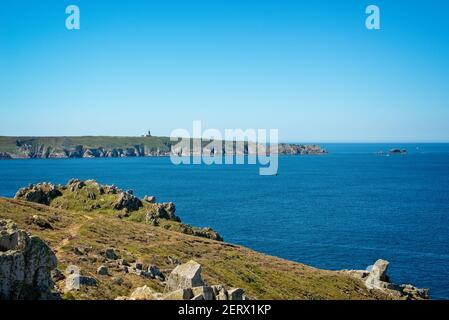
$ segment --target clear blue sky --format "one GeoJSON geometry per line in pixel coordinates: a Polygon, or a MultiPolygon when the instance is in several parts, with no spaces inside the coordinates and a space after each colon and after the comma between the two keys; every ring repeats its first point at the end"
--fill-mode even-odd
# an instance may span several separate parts
{"type": "Polygon", "coordinates": [[[270,0],[181,0],[135,1],[55,0],[39,1],[1,0],[0,5],[0,135],[139,135],[149,128],[156,135],[167,135],[175,128],[191,128],[192,120],[202,120],[204,127],[225,128],[278,128],[281,140],[328,142],[338,141],[395,142],[420,141],[449,141],[449,1],[349,0],[310,1],[270,0]],[[68,31],[65,27],[65,7],[70,4],[79,5],[81,12],[81,31],[68,31]],[[365,7],[374,3],[381,8],[381,31],[370,31],[365,28],[365,7]]]}

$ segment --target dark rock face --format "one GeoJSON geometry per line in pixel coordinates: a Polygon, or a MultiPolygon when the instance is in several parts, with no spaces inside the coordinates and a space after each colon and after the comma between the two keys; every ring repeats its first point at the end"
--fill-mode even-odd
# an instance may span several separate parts
{"type": "Polygon", "coordinates": [[[316,145],[308,145],[286,144],[278,144],[278,154],[291,155],[320,155],[325,154],[328,152],[327,151],[316,145]]]}
{"type": "Polygon", "coordinates": [[[218,241],[223,241],[223,240],[222,236],[211,228],[205,227],[207,228],[198,229],[194,229],[193,231],[193,235],[200,237],[206,238],[218,241]]]}
{"type": "Polygon", "coordinates": [[[5,159],[12,159],[11,155],[8,153],[4,152],[0,152],[0,159],[4,160],[5,159]]]}
{"type": "Polygon", "coordinates": [[[52,292],[53,284],[51,271],[56,268],[57,263],[55,254],[40,238],[30,235],[23,230],[19,230],[15,224],[9,220],[0,220],[0,300],[4,299],[8,300],[25,299],[50,299],[58,297],[52,292]]]}
{"type": "Polygon", "coordinates": [[[107,248],[105,252],[105,254],[106,258],[110,260],[114,260],[118,259],[118,256],[113,248],[107,248]]]}
{"type": "Polygon", "coordinates": [[[211,228],[210,227],[200,228],[196,228],[186,224],[181,224],[181,229],[180,231],[185,234],[192,235],[199,237],[205,238],[218,241],[224,241],[223,237],[217,232],[211,228]]]}
{"type": "Polygon", "coordinates": [[[52,200],[62,195],[61,191],[54,185],[49,183],[43,183],[35,185],[31,185],[25,188],[20,189],[15,195],[15,199],[19,199],[42,204],[49,205],[52,200]]]}
{"type": "Polygon", "coordinates": [[[114,209],[117,210],[121,210],[125,209],[129,212],[136,211],[140,209],[143,205],[140,199],[129,193],[123,192],[121,193],[120,193],[117,201],[114,205],[114,209]]]}
{"type": "Polygon", "coordinates": [[[177,216],[175,215],[176,207],[175,209],[175,204],[171,202],[167,203],[162,203],[158,204],[157,209],[157,217],[163,219],[171,220],[179,222],[181,222],[181,219],[177,216]]]}
{"type": "Polygon", "coordinates": [[[391,149],[389,152],[390,154],[395,155],[404,155],[408,153],[408,151],[404,149],[391,149]]]}
{"type": "Polygon", "coordinates": [[[68,181],[67,186],[71,192],[76,192],[74,191],[80,190],[86,186],[85,182],[81,180],[77,179],[72,179],[68,181]]]}

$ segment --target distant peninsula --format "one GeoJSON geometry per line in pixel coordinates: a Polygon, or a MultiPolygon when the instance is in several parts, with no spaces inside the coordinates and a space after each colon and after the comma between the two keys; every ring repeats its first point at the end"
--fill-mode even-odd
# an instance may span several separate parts
{"type": "MultiPolygon", "coordinates": [[[[169,137],[160,137],[147,135],[140,137],[106,136],[52,137],[24,137],[0,136],[0,159],[69,158],[105,158],[138,157],[169,156],[172,152],[172,146],[178,142],[171,141],[169,137]]],[[[272,152],[284,155],[319,155],[326,154],[327,151],[316,145],[310,145],[279,143],[276,151],[272,152]]],[[[236,150],[234,141],[234,148],[232,152],[227,151],[224,147],[221,150],[208,148],[209,141],[202,140],[202,152],[212,155],[241,155],[236,150]]],[[[243,154],[251,154],[254,144],[245,142],[244,147],[243,154]]],[[[268,147],[266,152],[270,152],[270,147],[268,147]]]]}

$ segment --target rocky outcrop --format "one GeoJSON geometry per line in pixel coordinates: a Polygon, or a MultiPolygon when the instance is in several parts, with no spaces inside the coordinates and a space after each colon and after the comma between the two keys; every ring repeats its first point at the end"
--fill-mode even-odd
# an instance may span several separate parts
{"type": "Polygon", "coordinates": [[[97,281],[95,278],[78,274],[79,273],[72,273],[67,276],[65,280],[65,285],[64,292],[67,292],[81,289],[81,286],[97,286],[97,281]]]}
{"type": "Polygon", "coordinates": [[[140,288],[135,289],[129,297],[123,296],[118,297],[114,300],[157,300],[160,296],[160,294],[159,294],[152,289],[145,285],[142,287],[138,287],[140,288]]]}
{"type": "Polygon", "coordinates": [[[184,264],[179,265],[172,271],[167,281],[165,290],[169,292],[169,291],[173,291],[178,289],[182,289],[203,286],[204,283],[201,277],[201,265],[196,262],[192,260],[184,264]]]}
{"type": "Polygon", "coordinates": [[[176,209],[175,204],[171,202],[167,202],[169,203],[163,203],[157,204],[156,211],[156,217],[158,218],[176,221],[181,223],[181,219],[177,216],[175,215],[176,209]]]}
{"type": "Polygon", "coordinates": [[[391,282],[387,273],[389,265],[388,261],[380,259],[375,262],[375,264],[367,268],[367,270],[343,270],[343,272],[355,278],[362,280],[367,288],[371,290],[379,290],[394,297],[402,297],[402,298],[415,300],[430,299],[429,293],[429,289],[421,289],[409,284],[398,285],[391,282]]]}
{"type": "Polygon", "coordinates": [[[223,237],[216,231],[209,227],[201,228],[193,227],[189,225],[185,224],[180,224],[179,232],[186,234],[218,241],[224,241],[223,237]]]}
{"type": "Polygon", "coordinates": [[[327,151],[320,147],[321,146],[313,145],[304,145],[292,144],[288,144],[280,143],[282,144],[278,144],[278,149],[277,153],[279,154],[286,155],[318,155],[327,154],[327,151]]]}
{"type": "Polygon", "coordinates": [[[9,153],[5,152],[0,152],[0,160],[12,159],[12,157],[9,153]]]}
{"type": "Polygon", "coordinates": [[[104,265],[102,265],[98,267],[97,270],[97,274],[102,275],[107,275],[109,274],[108,267],[104,265]]]}
{"type": "MultiPolygon", "coordinates": [[[[217,232],[210,228],[195,228],[181,223],[180,217],[176,215],[176,206],[173,202],[157,203],[154,196],[145,196],[142,200],[135,196],[132,190],[123,191],[114,185],[103,185],[93,180],[70,179],[66,185],[56,185],[46,182],[28,186],[19,190],[15,195],[15,199],[28,201],[52,206],[53,200],[64,195],[64,199],[56,203],[56,207],[62,209],[71,209],[71,205],[77,210],[78,203],[85,203],[83,210],[90,212],[96,210],[118,210],[117,217],[122,218],[129,217],[132,213],[140,210],[144,208],[144,214],[142,218],[148,223],[154,226],[160,226],[159,219],[169,220],[180,223],[176,225],[165,224],[164,226],[178,232],[219,241],[223,241],[223,238],[217,232]],[[114,195],[114,197],[107,197],[109,202],[105,203],[103,195],[114,195]]],[[[39,216],[28,218],[30,224],[32,223],[37,225],[43,229],[52,229],[51,222],[39,216]]]]}
{"type": "Polygon", "coordinates": [[[144,196],[143,200],[149,203],[156,203],[156,197],[152,196],[146,196],[148,195],[144,196]]]}
{"type": "Polygon", "coordinates": [[[220,285],[208,286],[203,280],[201,276],[201,265],[192,260],[184,264],[178,265],[171,273],[167,280],[165,290],[163,294],[155,292],[154,290],[146,286],[140,287],[134,290],[132,294],[128,297],[119,297],[115,300],[247,300],[244,290],[240,288],[232,288],[228,290],[224,285],[220,285]]]}
{"type": "Polygon", "coordinates": [[[217,232],[211,228],[209,227],[204,227],[206,228],[195,229],[194,227],[193,232],[193,234],[194,236],[206,238],[218,241],[224,241],[223,237],[217,232]]]}
{"type": "Polygon", "coordinates": [[[25,188],[21,188],[15,195],[15,199],[19,199],[27,201],[34,202],[42,204],[49,205],[52,200],[62,195],[61,191],[54,185],[50,183],[40,183],[32,186],[32,184],[25,188]]]}
{"type": "Polygon", "coordinates": [[[389,154],[394,155],[404,155],[408,153],[409,152],[405,149],[398,149],[394,148],[396,149],[391,149],[389,152],[389,154]]]}
{"type": "Polygon", "coordinates": [[[10,220],[0,220],[0,300],[5,299],[9,300],[24,299],[50,299],[57,298],[57,295],[52,292],[53,286],[51,271],[56,268],[57,263],[55,254],[40,238],[30,235],[26,232],[17,228],[16,224],[10,220]]]}
{"type": "Polygon", "coordinates": [[[126,192],[121,192],[118,197],[117,201],[114,203],[113,208],[116,210],[121,210],[125,209],[128,212],[136,211],[143,206],[142,201],[138,198],[133,195],[133,194],[126,192]]]}

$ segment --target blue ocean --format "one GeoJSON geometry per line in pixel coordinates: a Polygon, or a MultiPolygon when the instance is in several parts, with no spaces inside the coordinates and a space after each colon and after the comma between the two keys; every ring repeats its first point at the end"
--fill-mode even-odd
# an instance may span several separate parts
{"type": "Polygon", "coordinates": [[[160,201],[174,201],[177,206],[177,214],[187,223],[197,226],[212,226],[229,242],[243,245],[258,251],[326,269],[364,269],[380,257],[390,261],[390,276],[395,283],[412,283],[420,287],[429,287],[432,298],[449,300],[449,144],[320,144],[331,153],[324,156],[281,156],[279,160],[279,174],[275,176],[260,176],[258,165],[172,165],[169,158],[74,159],[62,160],[0,160],[0,196],[12,197],[19,188],[30,183],[48,181],[65,184],[70,178],[95,179],[102,183],[115,184],[124,189],[133,189],[138,196],[153,195],[160,201]],[[382,156],[375,153],[393,148],[405,148],[410,152],[406,155],[382,156]]]}

